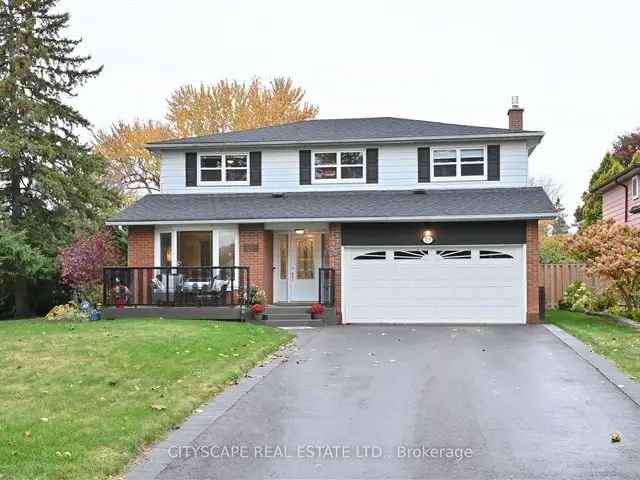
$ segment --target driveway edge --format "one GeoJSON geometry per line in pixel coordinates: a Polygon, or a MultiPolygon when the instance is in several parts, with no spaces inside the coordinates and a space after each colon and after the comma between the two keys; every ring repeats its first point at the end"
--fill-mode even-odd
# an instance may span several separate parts
{"type": "Polygon", "coordinates": [[[129,470],[125,470],[123,477],[126,480],[147,480],[154,479],[174,460],[169,453],[170,448],[176,446],[188,446],[213,423],[235,405],[239,400],[278,366],[281,365],[290,352],[297,346],[298,342],[297,336],[293,342],[279,349],[258,365],[245,374],[238,383],[227,386],[223,391],[215,396],[199,411],[190,416],[180,425],[179,429],[169,433],[167,438],[155,444],[146,452],[142,456],[138,463],[131,465],[129,470]]]}
{"type": "Polygon", "coordinates": [[[571,335],[556,325],[545,324],[544,327],[591,365],[617,388],[640,407],[640,384],[626,376],[615,364],[596,353],[587,345],[575,337],[571,335]]]}

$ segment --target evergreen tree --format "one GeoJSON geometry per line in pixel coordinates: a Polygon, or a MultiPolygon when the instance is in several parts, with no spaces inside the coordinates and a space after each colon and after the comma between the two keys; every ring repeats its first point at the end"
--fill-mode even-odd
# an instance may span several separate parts
{"type": "Polygon", "coordinates": [[[100,73],[102,67],[93,69],[85,66],[91,57],[74,54],[80,40],[65,38],[64,33],[69,21],[69,14],[52,12],[58,0],[0,0],[0,288],[13,288],[16,317],[31,315],[29,286],[36,279],[52,275],[57,269],[56,259],[58,251],[72,240],[73,232],[79,227],[97,223],[116,204],[117,195],[104,185],[105,162],[78,139],[78,130],[89,127],[89,123],[76,109],[63,102],[75,93],[76,88],[100,73]]]}
{"type": "Polygon", "coordinates": [[[554,205],[556,213],[556,217],[553,223],[553,230],[555,235],[563,234],[567,234],[569,227],[566,221],[566,216],[565,207],[562,205],[560,197],[557,197],[556,201],[554,205]]]}

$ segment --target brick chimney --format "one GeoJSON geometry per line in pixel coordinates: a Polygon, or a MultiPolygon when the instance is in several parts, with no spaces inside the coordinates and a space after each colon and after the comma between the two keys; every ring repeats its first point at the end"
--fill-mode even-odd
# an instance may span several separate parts
{"type": "Polygon", "coordinates": [[[524,109],[519,106],[519,96],[512,96],[512,107],[508,110],[509,128],[510,129],[523,130],[523,115],[524,109]]]}

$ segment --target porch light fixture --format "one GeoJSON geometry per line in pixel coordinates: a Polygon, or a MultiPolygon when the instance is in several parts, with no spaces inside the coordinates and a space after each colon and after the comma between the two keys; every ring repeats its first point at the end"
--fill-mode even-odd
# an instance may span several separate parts
{"type": "Polygon", "coordinates": [[[422,241],[423,243],[428,244],[432,244],[434,240],[433,236],[432,235],[432,231],[428,230],[426,230],[423,232],[422,241]]]}
{"type": "Polygon", "coordinates": [[[298,235],[304,235],[305,231],[304,229],[296,229],[295,232],[298,235]]]}

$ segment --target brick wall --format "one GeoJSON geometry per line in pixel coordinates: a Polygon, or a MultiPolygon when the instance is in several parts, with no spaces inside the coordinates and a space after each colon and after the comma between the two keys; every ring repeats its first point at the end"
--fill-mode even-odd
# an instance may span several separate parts
{"type": "Polygon", "coordinates": [[[252,286],[256,286],[265,290],[268,302],[273,302],[273,231],[265,230],[263,224],[240,224],[239,229],[240,257],[239,261],[241,266],[249,267],[250,282],[252,286]]]}
{"type": "Polygon", "coordinates": [[[523,109],[513,108],[508,111],[508,119],[509,129],[513,129],[522,130],[523,128],[523,109]]]}
{"type": "Polygon", "coordinates": [[[527,276],[527,323],[539,323],[539,266],[539,243],[538,220],[528,221],[526,230],[527,240],[527,256],[526,260],[527,276]]]}
{"type": "Polygon", "coordinates": [[[329,224],[328,245],[329,267],[335,270],[335,303],[337,323],[342,324],[341,299],[341,283],[342,279],[341,270],[341,259],[342,233],[341,224],[335,223],[329,224]]]}
{"type": "Polygon", "coordinates": [[[129,226],[128,231],[128,266],[133,267],[154,267],[154,226],[129,226]]]}

